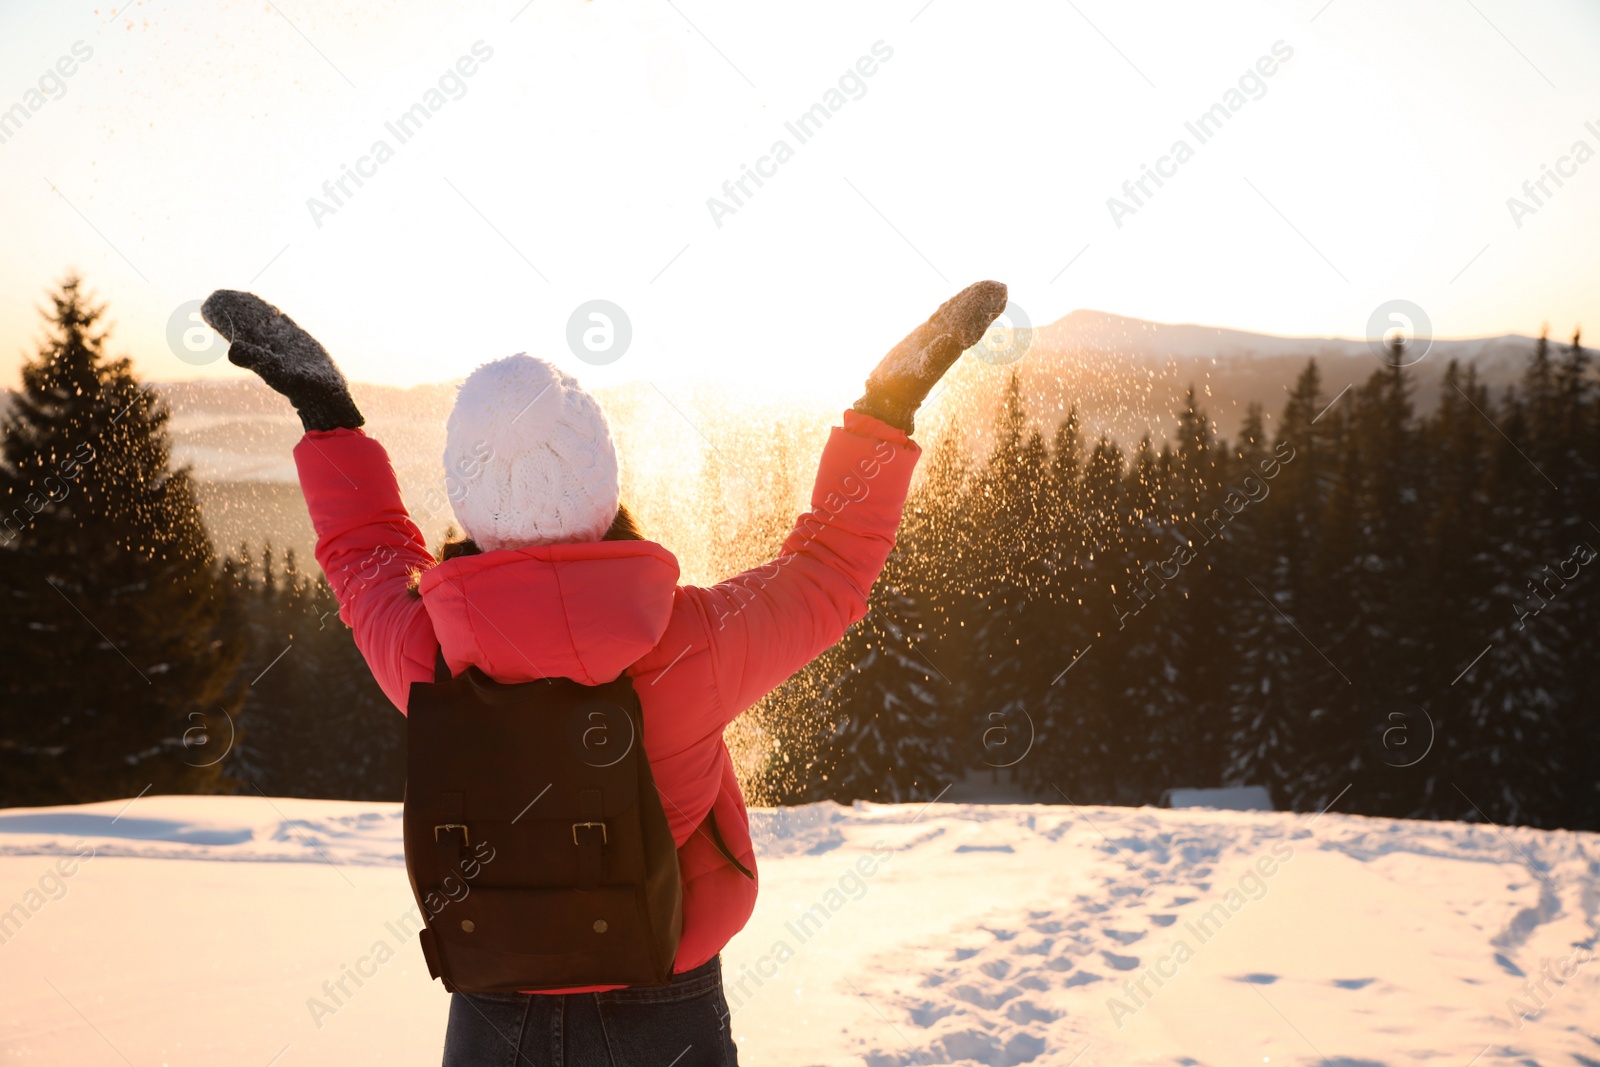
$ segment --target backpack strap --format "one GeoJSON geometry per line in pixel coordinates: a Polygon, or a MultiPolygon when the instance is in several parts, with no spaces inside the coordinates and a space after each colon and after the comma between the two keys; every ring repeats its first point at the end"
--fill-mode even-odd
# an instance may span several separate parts
{"type": "Polygon", "coordinates": [[[711,840],[723,857],[747,878],[754,881],[755,877],[754,873],[736,858],[722,836],[716,822],[713,810],[708,813],[706,822],[709,828],[711,840]]]}

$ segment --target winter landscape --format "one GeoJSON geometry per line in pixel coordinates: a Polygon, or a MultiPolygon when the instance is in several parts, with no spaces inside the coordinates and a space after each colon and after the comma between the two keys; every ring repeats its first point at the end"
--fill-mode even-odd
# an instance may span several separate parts
{"type": "Polygon", "coordinates": [[[0,5],[0,303],[0,1061],[17,1064],[746,1067],[1600,1067],[1600,366],[1593,343],[1600,220],[1600,11],[1580,0],[1250,0],[1236,5],[834,0],[787,8],[710,0],[25,2],[0,5]]]}

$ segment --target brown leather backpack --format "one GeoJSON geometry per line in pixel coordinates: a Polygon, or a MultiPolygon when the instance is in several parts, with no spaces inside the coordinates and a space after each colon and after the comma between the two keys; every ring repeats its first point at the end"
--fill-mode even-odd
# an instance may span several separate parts
{"type": "Polygon", "coordinates": [[[408,777],[404,813],[404,845],[408,875],[426,925],[419,935],[431,974],[453,992],[509,992],[597,985],[663,985],[670,982],[682,924],[681,884],[675,846],[642,742],[642,719],[637,695],[628,676],[592,688],[564,678],[502,685],[473,667],[452,678],[441,654],[433,683],[413,683],[408,699],[408,777]]]}

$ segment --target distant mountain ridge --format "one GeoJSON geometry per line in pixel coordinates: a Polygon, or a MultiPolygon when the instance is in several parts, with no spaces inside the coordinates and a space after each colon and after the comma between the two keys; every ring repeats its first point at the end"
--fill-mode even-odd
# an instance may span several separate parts
{"type": "MultiPolygon", "coordinates": [[[[1037,343],[1056,348],[1077,345],[1157,359],[1247,358],[1338,359],[1371,355],[1367,340],[1358,338],[1285,336],[1195,324],[1166,324],[1084,308],[1037,329],[1037,343]]],[[[1517,333],[1482,337],[1433,340],[1426,359],[1446,363],[1452,359],[1481,366],[1526,357],[1536,339],[1517,333]]]]}
{"type": "MultiPolygon", "coordinates": [[[[1261,403],[1270,421],[1281,411],[1287,392],[1310,359],[1317,359],[1327,402],[1383,367],[1364,339],[1281,336],[1205,325],[1158,323],[1095,310],[1078,310],[1035,330],[1032,347],[1012,365],[996,365],[969,358],[959,362],[918,420],[919,439],[930,445],[945,428],[953,428],[976,456],[984,452],[1006,378],[1016,372],[1031,418],[1046,434],[1074,407],[1090,439],[1105,433],[1130,448],[1147,432],[1159,442],[1171,427],[1191,384],[1220,434],[1232,437],[1249,403],[1261,403]]],[[[175,459],[194,466],[208,523],[221,545],[266,539],[308,551],[312,534],[301,504],[291,452],[302,431],[289,406],[254,378],[154,383],[171,406],[175,459]]],[[[661,480],[692,475],[711,440],[722,451],[759,449],[749,427],[783,421],[826,427],[838,411],[812,401],[754,400],[734,384],[708,383],[632,383],[596,390],[612,422],[636,500],[661,480]]],[[[430,539],[438,536],[450,519],[448,506],[425,507],[440,496],[443,435],[457,380],[406,387],[353,383],[352,392],[368,420],[367,431],[387,445],[404,491],[430,539]]],[[[1471,368],[1493,388],[1518,378],[1537,343],[1533,337],[1507,334],[1489,337],[1435,340],[1424,358],[1409,369],[1416,406],[1425,411],[1435,405],[1444,368],[1453,359],[1471,368]]],[[[750,455],[749,470],[779,462],[765,455],[750,455]]],[[[809,477],[796,467],[786,477],[809,477]]]]}
{"type": "MultiPolygon", "coordinates": [[[[1020,372],[1029,364],[1072,362],[1075,353],[1089,352],[1120,357],[1141,366],[1239,360],[1304,362],[1314,358],[1334,365],[1323,369],[1338,374],[1340,361],[1365,361],[1374,368],[1379,366],[1366,339],[1355,338],[1277,335],[1190,323],[1168,324],[1083,308],[1035,329],[1032,349],[1016,366],[1020,372]]],[[[281,401],[253,379],[197,380],[155,383],[173,407],[175,416],[222,415],[263,415],[290,418],[281,401]]],[[[1537,340],[1527,335],[1510,333],[1485,337],[1434,339],[1416,373],[1457,360],[1493,380],[1519,373],[1537,340]]],[[[444,419],[448,414],[458,379],[406,387],[353,382],[356,399],[369,418],[444,419]]]]}
{"type": "MultiPolygon", "coordinates": [[[[1046,422],[1058,420],[1075,407],[1088,436],[1107,434],[1129,447],[1148,432],[1158,443],[1173,425],[1191,385],[1220,435],[1234,436],[1250,404],[1260,403],[1269,421],[1281,412],[1289,390],[1311,360],[1318,362],[1324,398],[1331,402],[1387,366],[1364,338],[1290,337],[1203,325],[1158,323],[1094,310],[1079,310],[1035,330],[1032,346],[1024,357],[1008,367],[958,365],[958,378],[969,388],[965,406],[975,422],[994,389],[991,372],[1016,370],[1030,411],[1046,422]]],[[[1424,412],[1435,407],[1446,367],[1455,360],[1495,390],[1518,379],[1534,351],[1537,339],[1516,333],[1474,338],[1433,339],[1419,359],[1407,368],[1414,403],[1424,412]]]]}

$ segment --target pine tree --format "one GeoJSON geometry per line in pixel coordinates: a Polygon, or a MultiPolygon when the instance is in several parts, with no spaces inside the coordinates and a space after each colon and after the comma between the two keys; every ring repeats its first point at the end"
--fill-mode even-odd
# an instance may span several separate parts
{"type": "Polygon", "coordinates": [[[930,799],[963,770],[956,743],[945,720],[939,689],[948,683],[915,645],[920,613],[918,602],[903,589],[892,562],[873,590],[871,612],[841,643],[839,659],[848,666],[824,687],[817,701],[835,721],[824,744],[826,781],[817,783],[816,795],[841,800],[867,799],[884,802],[930,799]]]}
{"type": "Polygon", "coordinates": [[[1106,646],[1113,684],[1110,722],[1120,765],[1115,798],[1124,803],[1155,802],[1165,779],[1183,759],[1187,703],[1180,689],[1179,667],[1190,634],[1185,624],[1180,568],[1172,557],[1177,545],[1168,461],[1164,464],[1147,433],[1135,450],[1123,484],[1122,526],[1116,545],[1124,574],[1114,583],[1120,623],[1114,642],[1106,646]]]}
{"type": "Polygon", "coordinates": [[[1179,449],[1172,454],[1167,526],[1159,549],[1160,571],[1171,584],[1163,593],[1165,664],[1178,680],[1170,685],[1180,696],[1163,731],[1163,756],[1149,789],[1152,801],[1167,788],[1186,785],[1211,786],[1261,783],[1228,774],[1231,699],[1229,693],[1238,659],[1250,650],[1239,642],[1238,626],[1260,606],[1259,596],[1231,575],[1265,559],[1264,529],[1273,509],[1270,480],[1262,472],[1268,451],[1261,406],[1248,406],[1237,448],[1216,436],[1208,414],[1197,409],[1197,398],[1192,386],[1180,426],[1179,449]],[[1232,517],[1219,535],[1210,532],[1219,513],[1232,517]]]}
{"type": "MultiPolygon", "coordinates": [[[[1043,682],[1034,716],[1038,733],[1032,756],[1017,766],[1021,777],[1042,797],[1066,796],[1076,803],[1105,803],[1122,794],[1129,776],[1123,762],[1118,662],[1114,650],[1119,633],[1118,605],[1128,596],[1126,566],[1120,549],[1126,510],[1123,500],[1124,462],[1121,450],[1107,437],[1102,435],[1083,461],[1081,473],[1071,482],[1051,480],[1052,491],[1067,494],[1068,502],[1067,548],[1050,583],[1058,591],[1055,614],[1047,618],[1043,682]]],[[[1067,431],[1074,458],[1083,452],[1075,424],[1067,431]]],[[[1069,467],[1057,453],[1058,470],[1069,467]]]]}
{"type": "Polygon", "coordinates": [[[977,655],[963,703],[962,744],[973,768],[1008,766],[1015,757],[1005,746],[1023,743],[1052,675],[1048,665],[1057,651],[1048,643],[1054,579],[1048,562],[1054,554],[1055,535],[1046,498],[1051,462],[1041,434],[1030,426],[1016,373],[1008,378],[1004,403],[996,423],[994,445],[972,483],[967,509],[977,530],[982,566],[973,574],[970,637],[977,655]]]}
{"type": "MultiPolygon", "coordinates": [[[[1326,431],[1320,373],[1313,359],[1299,377],[1286,403],[1280,428],[1269,457],[1247,449],[1243,457],[1272,493],[1241,533],[1246,540],[1224,553],[1222,583],[1232,591],[1229,633],[1228,719],[1231,725],[1224,779],[1232,783],[1264,785],[1279,805],[1305,804],[1309,764],[1321,758],[1306,739],[1309,731],[1338,696],[1325,677],[1326,665],[1313,647],[1279,615],[1321,617],[1316,594],[1314,557],[1329,483],[1323,468],[1326,431]]],[[[1263,432],[1259,426],[1246,426],[1241,436],[1248,445],[1263,432]]]]}
{"type": "MultiPolygon", "coordinates": [[[[1581,331],[1575,328],[1560,374],[1566,462],[1551,477],[1567,487],[1568,522],[1562,544],[1575,548],[1580,544],[1600,553],[1600,401],[1590,370],[1593,360],[1581,343],[1581,331]]],[[[1566,707],[1568,767],[1600,766],[1600,716],[1591,713],[1585,682],[1600,675],[1600,649],[1593,640],[1578,640],[1564,666],[1567,677],[1578,682],[1566,707]]],[[[1600,827],[1600,775],[1570,774],[1553,825],[1600,827]]],[[[1600,623],[1600,575],[1587,574],[1565,591],[1568,627],[1576,635],[1594,635],[1600,623]]]]}
{"type": "Polygon", "coordinates": [[[1566,500],[1540,472],[1563,450],[1558,401],[1546,344],[1541,341],[1519,387],[1508,390],[1502,404],[1492,404],[1485,390],[1468,381],[1464,390],[1486,427],[1481,498],[1476,523],[1482,530],[1482,560],[1473,574],[1451,576],[1453,582],[1478,594],[1465,604],[1460,592],[1440,590],[1441,609],[1472,621],[1478,636],[1457,654],[1462,665],[1484,649],[1461,686],[1448,686],[1446,721],[1440,724],[1441,760],[1453,786],[1428,811],[1434,817],[1477,819],[1480,811],[1492,821],[1560,825],[1572,783],[1591,776],[1589,767],[1573,762],[1569,745],[1592,683],[1573,672],[1585,640],[1572,628],[1573,612],[1587,576],[1579,570],[1572,585],[1559,573],[1573,546],[1562,547],[1566,500]]]}
{"type": "Polygon", "coordinates": [[[226,787],[216,745],[228,742],[238,695],[231,688],[239,645],[220,630],[224,605],[210,543],[202,526],[189,470],[171,465],[167,408],[134,376],[129,359],[108,357],[102,307],[94,305],[76,276],[67,277],[51,298],[48,333],[35,358],[26,363],[5,429],[0,485],[5,500],[4,545],[0,550],[0,588],[6,597],[4,684],[0,686],[0,804],[78,802],[154,792],[211,791],[226,787]]]}

